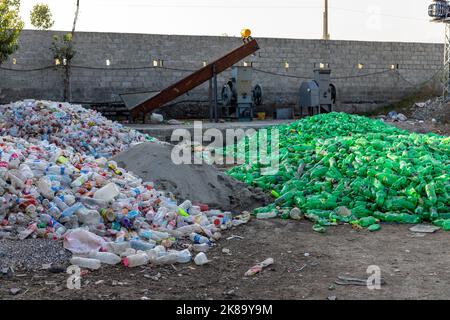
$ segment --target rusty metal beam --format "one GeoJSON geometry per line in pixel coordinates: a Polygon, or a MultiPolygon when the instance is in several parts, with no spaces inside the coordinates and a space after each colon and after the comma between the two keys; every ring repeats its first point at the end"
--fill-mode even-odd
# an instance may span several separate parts
{"type": "Polygon", "coordinates": [[[212,78],[214,76],[213,67],[214,65],[216,74],[220,73],[232,66],[244,58],[259,50],[259,46],[256,41],[253,39],[219,59],[202,68],[174,84],[163,90],[159,93],[142,103],[136,106],[131,112],[133,117],[137,117],[142,114],[147,114],[153,110],[158,108],[173,100],[198,86],[212,78]]]}

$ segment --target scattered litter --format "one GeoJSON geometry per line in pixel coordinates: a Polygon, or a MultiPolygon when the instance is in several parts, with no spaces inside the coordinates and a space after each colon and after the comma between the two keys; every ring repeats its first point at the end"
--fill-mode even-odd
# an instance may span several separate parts
{"type": "Polygon", "coordinates": [[[233,235],[225,239],[227,240],[240,239],[244,239],[244,237],[236,235],[233,235]]]}
{"type": "Polygon", "coordinates": [[[53,264],[46,270],[49,271],[51,273],[56,273],[54,274],[61,273],[62,273],[66,271],[67,270],[63,267],[59,265],[55,265],[53,264]]]}
{"type": "Polygon", "coordinates": [[[227,255],[231,255],[231,250],[227,248],[223,248],[222,251],[222,253],[227,255]]]}
{"type": "MultiPolygon", "coordinates": [[[[335,280],[335,284],[340,285],[348,285],[363,286],[367,286],[367,279],[356,278],[352,277],[342,276],[338,276],[338,278],[339,279],[335,280]]],[[[385,283],[385,281],[382,277],[379,284],[384,285],[385,283]]]]}
{"type": "Polygon", "coordinates": [[[274,259],[273,258],[269,258],[263,261],[264,262],[259,263],[248,270],[245,274],[245,276],[252,276],[258,273],[262,272],[263,269],[273,264],[274,263],[274,259]]]}
{"type": "Polygon", "coordinates": [[[307,264],[305,264],[300,268],[296,270],[299,272],[306,268],[307,266],[307,264]]]}
{"type": "Polygon", "coordinates": [[[67,232],[64,238],[64,248],[72,252],[72,253],[81,255],[99,251],[103,247],[105,246],[105,241],[101,237],[94,234],[84,229],[78,228],[67,232]]]}
{"type": "Polygon", "coordinates": [[[408,120],[408,119],[405,115],[400,113],[400,114],[397,115],[396,120],[403,122],[408,120]]]}
{"type": "Polygon", "coordinates": [[[11,288],[10,291],[11,295],[16,295],[20,293],[21,292],[21,288],[11,288]]]}
{"type": "Polygon", "coordinates": [[[440,227],[435,226],[431,225],[419,224],[421,225],[416,225],[412,227],[409,229],[411,232],[420,233],[433,233],[440,229],[440,227]]]}
{"type": "Polygon", "coordinates": [[[205,253],[201,252],[195,256],[194,261],[196,265],[202,265],[206,264],[210,262],[207,257],[205,253]]]}

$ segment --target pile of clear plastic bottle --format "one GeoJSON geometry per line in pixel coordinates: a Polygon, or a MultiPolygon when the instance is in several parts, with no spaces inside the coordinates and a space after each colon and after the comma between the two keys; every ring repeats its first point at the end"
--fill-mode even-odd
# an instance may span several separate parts
{"type": "Polygon", "coordinates": [[[107,119],[94,110],[88,110],[79,105],[73,105],[66,103],[49,102],[43,101],[26,100],[19,102],[0,106],[0,135],[7,135],[24,139],[35,138],[39,140],[44,140],[63,148],[70,146],[81,153],[92,155],[97,158],[103,157],[109,158],[116,154],[129,148],[131,145],[149,140],[154,140],[147,136],[113,121],[107,119]]]}
{"type": "Polygon", "coordinates": [[[112,264],[122,261],[125,266],[131,267],[151,262],[158,264],[191,261],[191,251],[205,252],[212,243],[220,238],[222,230],[247,222],[250,216],[244,215],[233,218],[230,212],[221,212],[187,200],[180,204],[170,193],[156,190],[152,182],[145,182],[106,158],[135,144],[148,140],[144,135],[107,120],[97,113],[74,105],[49,102],[25,101],[0,107],[0,238],[23,239],[37,237],[64,239],[66,247],[76,254],[72,263],[95,270],[101,262],[112,264]],[[96,242],[100,243],[99,248],[81,251],[80,246],[96,242]]]}

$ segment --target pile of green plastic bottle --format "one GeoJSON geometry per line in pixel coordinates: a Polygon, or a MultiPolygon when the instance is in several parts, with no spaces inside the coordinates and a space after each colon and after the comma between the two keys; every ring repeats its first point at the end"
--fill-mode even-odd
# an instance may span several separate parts
{"type": "MultiPolygon", "coordinates": [[[[254,210],[254,214],[272,212],[283,218],[289,218],[290,209],[299,208],[304,216],[315,223],[314,230],[323,232],[326,226],[347,223],[374,231],[380,228],[378,222],[415,223],[430,221],[446,230],[450,230],[450,138],[431,134],[416,134],[387,125],[381,121],[359,116],[342,113],[329,113],[306,118],[290,124],[277,126],[271,129],[278,129],[279,144],[279,152],[271,155],[269,150],[269,158],[276,161],[266,161],[262,164],[254,160],[250,162],[252,139],[246,139],[222,151],[241,159],[246,159],[246,163],[235,167],[228,171],[229,175],[252,186],[261,188],[271,193],[275,201],[268,206],[254,210]],[[267,169],[273,167],[273,163],[279,163],[278,169],[267,175],[267,169]]],[[[273,135],[269,133],[267,139],[269,147],[273,135]]],[[[259,131],[255,136],[258,141],[259,131]]]]}

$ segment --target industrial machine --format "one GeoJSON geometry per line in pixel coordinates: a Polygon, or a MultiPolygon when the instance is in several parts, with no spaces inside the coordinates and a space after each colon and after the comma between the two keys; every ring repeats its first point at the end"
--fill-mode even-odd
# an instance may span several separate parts
{"type": "Polygon", "coordinates": [[[314,80],[309,80],[302,83],[300,89],[299,98],[300,116],[307,115],[311,115],[323,113],[328,113],[333,111],[333,108],[336,101],[336,88],[330,81],[331,69],[316,69],[314,72],[314,80]]]}
{"type": "MultiPolygon", "coordinates": [[[[251,36],[251,31],[247,29],[243,29],[241,33],[244,44],[220,58],[159,92],[155,92],[143,94],[138,94],[120,95],[131,115],[131,121],[142,116],[145,122],[146,115],[156,109],[161,107],[200,85],[209,80],[210,82],[210,110],[211,118],[218,122],[218,104],[217,81],[217,75],[229,68],[246,57],[259,50],[259,45],[251,36]]],[[[249,110],[240,110],[246,115],[249,110]]]]}
{"type": "Polygon", "coordinates": [[[254,107],[262,105],[262,87],[258,84],[252,88],[252,67],[236,66],[231,69],[231,79],[226,83],[222,89],[222,117],[232,117],[236,118],[240,121],[250,121],[253,119],[254,111],[254,107]]]}

